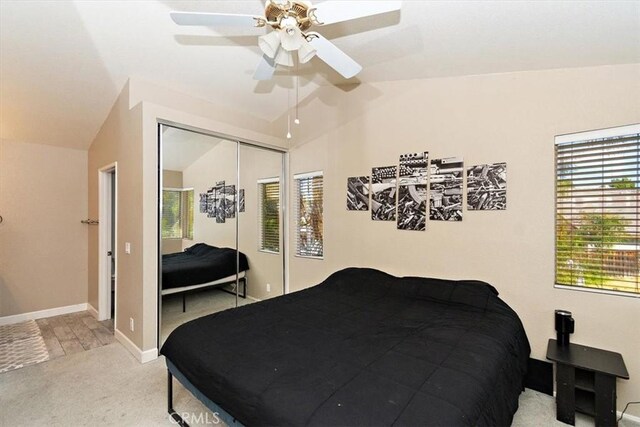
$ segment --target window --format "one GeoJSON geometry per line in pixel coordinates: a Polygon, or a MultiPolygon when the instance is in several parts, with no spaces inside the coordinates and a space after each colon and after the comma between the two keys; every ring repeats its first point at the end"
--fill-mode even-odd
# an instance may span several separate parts
{"type": "Polygon", "coordinates": [[[163,239],[193,239],[194,189],[183,190],[185,189],[163,189],[163,193],[162,204],[163,208],[162,213],[162,230],[161,234],[163,239]]]}
{"type": "Polygon", "coordinates": [[[556,253],[555,278],[556,284],[602,290],[640,294],[640,195],[640,124],[591,132],[556,137],[556,253]]]}
{"type": "Polygon", "coordinates": [[[296,255],[304,257],[314,257],[321,258],[323,255],[323,177],[322,172],[315,172],[311,173],[295,175],[294,178],[296,185],[296,205],[295,209],[296,227],[296,255]]]}
{"type": "Polygon", "coordinates": [[[279,233],[280,227],[280,186],[278,178],[258,180],[259,200],[259,226],[260,232],[259,249],[265,251],[279,253],[280,249],[279,233]]]}

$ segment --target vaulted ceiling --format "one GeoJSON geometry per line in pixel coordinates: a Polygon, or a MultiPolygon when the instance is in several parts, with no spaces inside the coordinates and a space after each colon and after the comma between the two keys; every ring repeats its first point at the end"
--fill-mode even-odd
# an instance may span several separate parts
{"type": "MultiPolygon", "coordinates": [[[[169,17],[170,10],[260,14],[264,4],[257,0],[235,1],[166,1],[162,0],[124,1],[27,1],[1,0],[0,8],[0,136],[4,138],[84,149],[88,147],[128,78],[135,77],[203,99],[233,111],[240,111],[268,121],[276,120],[286,110],[288,89],[292,81],[290,71],[279,70],[271,82],[255,82],[252,75],[260,55],[255,38],[265,30],[242,31],[237,29],[222,34],[208,28],[176,26],[169,17]]],[[[356,78],[360,83],[504,72],[631,63],[640,63],[640,2],[630,1],[586,2],[490,1],[428,1],[404,0],[401,12],[324,27],[318,30],[364,66],[364,70],[356,78]]],[[[345,83],[343,79],[316,58],[299,69],[302,99],[320,86],[345,83]]]]}

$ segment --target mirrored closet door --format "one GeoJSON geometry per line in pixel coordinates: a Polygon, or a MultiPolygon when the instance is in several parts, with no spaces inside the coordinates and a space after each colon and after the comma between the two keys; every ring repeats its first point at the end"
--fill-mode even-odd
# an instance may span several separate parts
{"type": "Polygon", "coordinates": [[[284,153],[278,151],[197,131],[159,124],[161,187],[159,198],[159,337],[160,345],[176,327],[192,319],[284,294],[284,256],[282,208],[284,153]]]}

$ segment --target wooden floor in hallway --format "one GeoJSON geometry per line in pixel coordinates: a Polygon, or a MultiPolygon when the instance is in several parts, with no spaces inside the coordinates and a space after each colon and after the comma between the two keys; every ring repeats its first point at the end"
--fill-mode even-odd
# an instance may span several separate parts
{"type": "Polygon", "coordinates": [[[100,347],[115,342],[114,333],[113,320],[98,321],[87,311],[78,312],[46,318],[36,320],[49,353],[49,360],[67,355],[100,347]]]}

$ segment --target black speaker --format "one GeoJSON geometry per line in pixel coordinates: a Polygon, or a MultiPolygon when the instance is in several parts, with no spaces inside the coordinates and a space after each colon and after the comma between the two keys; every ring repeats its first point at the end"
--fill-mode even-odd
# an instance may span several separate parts
{"type": "Polygon", "coordinates": [[[557,333],[557,344],[560,346],[565,346],[569,344],[570,338],[570,334],[574,333],[575,323],[571,312],[564,310],[555,310],[555,329],[557,333]]]}

